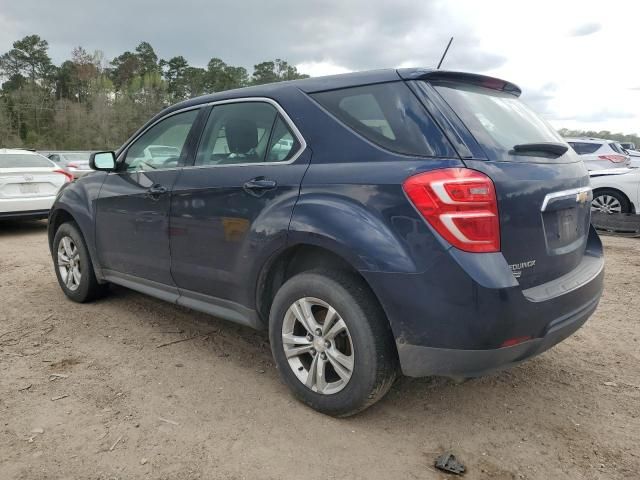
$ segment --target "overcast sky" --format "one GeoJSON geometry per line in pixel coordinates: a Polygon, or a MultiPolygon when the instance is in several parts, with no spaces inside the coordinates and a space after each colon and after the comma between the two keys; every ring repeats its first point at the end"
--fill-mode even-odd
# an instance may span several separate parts
{"type": "Polygon", "coordinates": [[[115,0],[92,2],[85,0],[0,0],[0,53],[9,50],[13,41],[35,32],[49,42],[51,55],[56,63],[68,58],[73,47],[80,45],[91,51],[101,49],[109,59],[133,48],[142,40],[150,42],[161,58],[184,55],[192,65],[205,66],[210,57],[219,57],[231,64],[245,66],[250,71],[254,63],[278,57],[297,65],[301,72],[317,75],[364,69],[404,66],[435,66],[450,35],[455,40],[443,68],[480,72],[505,78],[521,86],[525,100],[558,127],[619,131],[640,134],[640,2],[619,0],[578,1],[544,0],[529,1],[475,0],[335,0],[322,2],[283,0],[220,1],[212,0],[115,0]]]}

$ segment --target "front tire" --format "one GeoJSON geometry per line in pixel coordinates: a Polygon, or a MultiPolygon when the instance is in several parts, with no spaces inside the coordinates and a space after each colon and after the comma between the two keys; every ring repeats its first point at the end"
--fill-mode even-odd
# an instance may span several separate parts
{"type": "Polygon", "coordinates": [[[56,276],[61,287],[66,296],[75,302],[82,303],[90,301],[102,295],[106,289],[106,285],[99,285],[94,272],[89,253],[82,235],[74,223],[68,222],[62,224],[58,229],[54,237],[52,250],[56,276]]]}
{"type": "Polygon", "coordinates": [[[397,357],[389,325],[376,299],[361,279],[347,272],[318,270],[298,274],[287,281],[276,294],[272,305],[269,323],[270,342],[276,365],[283,380],[298,399],[318,411],[332,416],[345,417],[358,413],[381,399],[392,385],[397,373],[397,357]]]}

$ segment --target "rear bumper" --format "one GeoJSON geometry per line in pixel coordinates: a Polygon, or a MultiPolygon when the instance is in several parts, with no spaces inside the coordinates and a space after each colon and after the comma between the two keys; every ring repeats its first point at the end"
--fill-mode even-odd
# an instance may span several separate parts
{"type": "Polygon", "coordinates": [[[472,377],[515,364],[541,353],[569,336],[583,325],[596,308],[602,293],[604,278],[604,261],[601,242],[591,226],[583,260],[573,271],[550,282],[524,290],[515,279],[501,254],[472,254],[460,255],[454,252],[439,257],[432,268],[425,272],[413,274],[399,273],[362,272],[379,299],[389,320],[395,339],[403,374],[410,376],[441,375],[455,377],[472,377]],[[531,339],[512,346],[502,347],[506,343],[523,338],[531,339]]]}
{"type": "Polygon", "coordinates": [[[0,212],[0,220],[21,219],[43,219],[47,218],[49,214],[49,210],[36,210],[34,211],[6,212],[0,212]]]}
{"type": "Polygon", "coordinates": [[[418,377],[435,375],[439,376],[467,378],[481,376],[499,370],[514,366],[547,350],[571,335],[581,327],[596,309],[599,300],[599,296],[583,307],[569,315],[556,320],[549,324],[547,331],[543,337],[530,340],[514,346],[485,350],[469,350],[436,348],[400,343],[396,343],[404,375],[418,377]]]}
{"type": "Polygon", "coordinates": [[[42,213],[46,217],[54,202],[56,197],[54,194],[53,196],[18,198],[4,198],[0,199],[0,217],[16,217],[33,215],[37,212],[42,213]]]}

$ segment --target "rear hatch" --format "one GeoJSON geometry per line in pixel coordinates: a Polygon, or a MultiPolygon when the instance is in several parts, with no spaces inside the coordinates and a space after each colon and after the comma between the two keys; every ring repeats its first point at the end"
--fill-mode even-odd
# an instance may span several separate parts
{"type": "Polygon", "coordinates": [[[519,89],[511,84],[486,77],[464,75],[461,80],[442,78],[425,83],[417,82],[417,86],[432,97],[436,96],[441,110],[456,124],[460,135],[470,147],[471,154],[462,155],[466,165],[489,176],[495,185],[500,223],[501,250],[521,286],[527,288],[553,280],[575,269],[583,258],[590,225],[590,193],[588,172],[578,156],[549,125],[534,113],[518,98],[519,89]]]}

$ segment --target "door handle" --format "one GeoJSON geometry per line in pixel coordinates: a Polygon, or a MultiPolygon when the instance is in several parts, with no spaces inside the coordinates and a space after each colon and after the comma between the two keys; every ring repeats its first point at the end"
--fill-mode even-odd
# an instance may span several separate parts
{"type": "Polygon", "coordinates": [[[147,191],[147,196],[158,199],[156,198],[160,196],[161,195],[166,194],[168,191],[167,187],[164,186],[159,184],[155,184],[148,188],[147,191]]]}
{"type": "Polygon", "coordinates": [[[277,183],[275,180],[267,179],[264,177],[257,177],[244,183],[243,188],[246,192],[254,196],[259,196],[263,195],[266,191],[275,189],[277,187],[277,183]]]}

